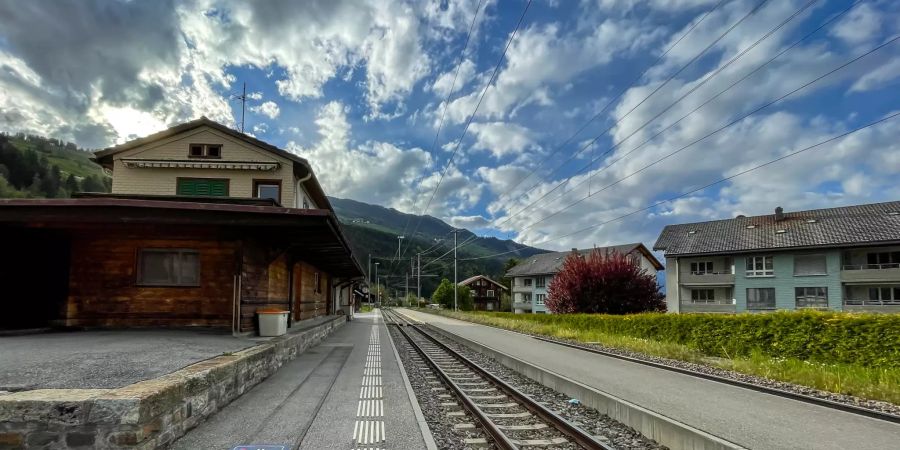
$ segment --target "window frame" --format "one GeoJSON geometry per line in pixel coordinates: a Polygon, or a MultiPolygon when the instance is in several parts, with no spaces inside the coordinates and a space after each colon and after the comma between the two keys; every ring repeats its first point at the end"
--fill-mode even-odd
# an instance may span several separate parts
{"type": "Polygon", "coordinates": [[[774,256],[768,255],[764,255],[762,256],[749,256],[745,257],[745,277],[750,278],[755,278],[774,277],[774,256]],[[756,263],[758,259],[762,259],[762,269],[756,269],[756,263]],[[769,261],[771,262],[771,269],[766,268],[769,261]],[[747,266],[753,267],[752,269],[747,266]]]}
{"type": "Polygon", "coordinates": [[[795,289],[795,307],[798,309],[826,309],[829,307],[828,302],[828,290],[827,286],[797,286],[795,289]],[[806,302],[809,298],[813,298],[817,299],[820,298],[824,299],[824,304],[820,305],[808,305],[800,306],[801,298],[803,298],[806,302]],[[822,295],[814,294],[809,294],[805,291],[809,289],[821,290],[822,295]]]}
{"type": "MultiPolygon", "coordinates": [[[[763,288],[746,288],[746,307],[748,311],[768,311],[777,309],[777,302],[776,291],[774,287],[765,287],[763,288]],[[764,291],[771,292],[772,302],[772,307],[761,308],[757,307],[751,307],[750,296],[750,291],[764,291]]],[[[756,304],[761,303],[759,302],[755,302],[756,304]]]]}
{"type": "Polygon", "coordinates": [[[185,248],[147,247],[141,247],[136,250],[135,267],[135,286],[144,287],[166,287],[191,288],[202,287],[201,277],[202,273],[202,267],[200,257],[200,253],[199,249],[185,248]],[[158,253],[156,254],[174,253],[179,255],[178,264],[181,265],[180,255],[191,254],[196,256],[196,283],[157,283],[144,281],[143,272],[144,266],[143,255],[146,253],[158,253]]]}
{"type": "Polygon", "coordinates": [[[488,297],[493,298],[494,296],[494,291],[493,289],[490,289],[486,290],[485,296],[488,297]]]}
{"type": "Polygon", "coordinates": [[[795,277],[816,276],[828,276],[828,262],[827,255],[823,253],[813,253],[811,254],[802,254],[794,255],[794,267],[793,274],[795,277]],[[823,258],[825,271],[820,273],[797,273],[798,263],[798,258],[810,258],[812,257],[819,257],[823,258]]]}
{"type": "Polygon", "coordinates": [[[533,278],[523,278],[523,286],[526,287],[533,287],[533,278]]]}
{"type": "Polygon", "coordinates": [[[713,261],[696,261],[690,263],[690,273],[693,275],[699,275],[714,274],[714,265],[713,261]],[[700,269],[702,264],[702,270],[700,269]]]}
{"type": "Polygon", "coordinates": [[[534,303],[534,304],[539,305],[544,305],[546,300],[546,294],[535,294],[534,303]]]}
{"type": "Polygon", "coordinates": [[[188,144],[187,158],[196,159],[221,159],[222,157],[223,144],[214,144],[196,143],[197,142],[188,144]],[[197,146],[201,147],[201,155],[192,155],[192,149],[197,146]],[[209,155],[209,148],[218,148],[218,155],[209,155]]]}
{"type": "Polygon", "coordinates": [[[698,303],[703,304],[712,303],[716,303],[717,299],[715,297],[715,288],[691,288],[691,303],[698,303]]]}
{"type": "Polygon", "coordinates": [[[536,276],[538,277],[534,277],[535,282],[534,283],[534,287],[541,288],[545,288],[546,286],[546,277],[544,276],[536,276]]]}
{"type": "Polygon", "coordinates": [[[252,190],[253,198],[263,198],[259,196],[259,186],[264,185],[277,185],[278,191],[278,197],[276,200],[280,206],[282,203],[283,189],[282,180],[278,179],[252,179],[252,190]]]}

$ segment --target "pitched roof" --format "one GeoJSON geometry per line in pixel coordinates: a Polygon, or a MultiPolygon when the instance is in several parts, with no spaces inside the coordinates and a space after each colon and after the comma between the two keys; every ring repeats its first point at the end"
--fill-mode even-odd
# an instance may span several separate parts
{"type": "MultiPolygon", "coordinates": [[[[530,257],[508,271],[506,276],[520,276],[546,274],[554,274],[558,272],[565,259],[573,251],[567,251],[563,252],[558,252],[539,254],[530,257]]],[[[636,251],[641,252],[659,271],[664,267],[641,242],[620,245],[576,250],[580,255],[587,255],[596,249],[602,253],[610,253],[615,252],[626,255],[636,251]]]]}
{"type": "Polygon", "coordinates": [[[94,159],[100,164],[107,168],[112,167],[113,155],[162,139],[166,138],[204,126],[208,127],[289,160],[295,164],[295,169],[300,167],[304,177],[307,173],[313,175],[304,184],[310,192],[317,205],[322,205],[326,209],[333,210],[331,205],[317,179],[309,162],[304,158],[221,124],[205,117],[201,117],[198,119],[173,126],[165,130],[115,146],[94,152],[94,159]]]}
{"type": "Polygon", "coordinates": [[[671,225],[665,227],[654,246],[654,250],[664,250],[666,255],[680,255],[743,252],[771,249],[776,249],[853,246],[880,243],[900,242],[900,201],[784,213],[782,221],[777,219],[775,214],[694,223],[671,225]]]}
{"type": "Polygon", "coordinates": [[[486,276],[482,275],[477,275],[466,279],[458,283],[461,287],[462,286],[468,285],[475,281],[479,279],[483,279],[500,287],[503,289],[507,289],[505,286],[498,282],[493,280],[486,276]]]}

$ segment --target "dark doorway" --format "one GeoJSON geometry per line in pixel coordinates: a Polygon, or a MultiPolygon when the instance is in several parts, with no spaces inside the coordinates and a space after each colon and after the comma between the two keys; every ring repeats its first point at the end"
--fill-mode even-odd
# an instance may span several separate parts
{"type": "Polygon", "coordinates": [[[0,246],[3,250],[0,257],[0,306],[0,329],[20,329],[45,327],[59,324],[64,315],[69,283],[70,241],[67,237],[49,230],[32,230],[12,228],[0,228],[0,246]]]}

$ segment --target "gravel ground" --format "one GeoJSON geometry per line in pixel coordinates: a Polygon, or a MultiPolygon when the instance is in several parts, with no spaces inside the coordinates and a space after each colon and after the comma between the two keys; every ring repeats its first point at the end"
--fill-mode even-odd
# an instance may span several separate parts
{"type": "Polygon", "coordinates": [[[654,441],[645,437],[635,430],[618,422],[594,409],[578,403],[570,403],[571,397],[548,388],[506,367],[490,357],[450,340],[442,338],[440,334],[431,333],[447,345],[524,393],[538,400],[552,411],[593,435],[599,440],[619,449],[666,449],[654,441]]]}
{"type": "Polygon", "coordinates": [[[720,368],[711,365],[695,363],[659,357],[594,343],[586,343],[543,336],[535,336],[547,340],[561,342],[595,349],[614,354],[702,373],[735,380],[787,392],[795,393],[851,405],[895,415],[900,415],[900,406],[888,402],[871,400],[849,395],[830,392],[791,383],[779,381],[720,368]]]}
{"type": "MultiPolygon", "coordinates": [[[[421,409],[439,449],[460,450],[469,448],[463,443],[466,438],[485,437],[481,432],[455,429],[453,425],[460,423],[470,423],[472,419],[464,417],[446,416],[447,410],[439,404],[451,399],[440,399],[431,388],[437,385],[429,384],[425,378],[426,374],[430,375],[430,370],[423,368],[421,364],[413,359],[415,351],[398,332],[394,326],[389,326],[389,332],[396,346],[421,409]]],[[[492,445],[481,449],[492,449],[497,448],[492,445]]]]}

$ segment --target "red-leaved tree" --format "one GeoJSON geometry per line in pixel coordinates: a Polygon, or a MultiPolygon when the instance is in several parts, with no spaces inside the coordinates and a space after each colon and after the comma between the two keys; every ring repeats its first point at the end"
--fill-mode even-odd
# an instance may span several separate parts
{"type": "Polygon", "coordinates": [[[615,252],[604,254],[596,250],[585,256],[574,252],[569,255],[548,287],[548,296],[544,304],[551,313],[594,313],[623,314],[665,310],[664,296],[660,291],[654,274],[646,273],[631,257],[615,252]]]}

